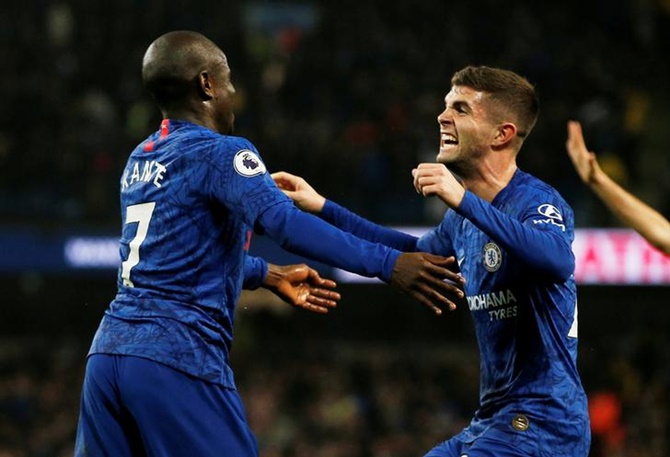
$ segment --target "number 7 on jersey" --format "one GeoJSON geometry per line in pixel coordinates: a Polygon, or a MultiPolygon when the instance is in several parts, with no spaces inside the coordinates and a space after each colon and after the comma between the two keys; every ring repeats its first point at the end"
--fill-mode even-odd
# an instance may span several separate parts
{"type": "Polygon", "coordinates": [[[138,224],[135,236],[129,243],[130,250],[127,260],[122,262],[122,269],[121,276],[124,286],[131,287],[135,287],[130,278],[131,269],[139,263],[140,257],[139,248],[146,237],[151,219],[155,206],[155,202],[141,203],[143,204],[132,205],[127,207],[125,224],[137,222],[138,224]]]}

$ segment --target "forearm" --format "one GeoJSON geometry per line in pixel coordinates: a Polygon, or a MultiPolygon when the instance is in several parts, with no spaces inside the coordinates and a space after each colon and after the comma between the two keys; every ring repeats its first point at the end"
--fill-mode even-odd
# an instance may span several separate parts
{"type": "Polygon", "coordinates": [[[508,252],[516,257],[533,270],[549,275],[558,280],[567,280],[574,271],[575,261],[569,242],[556,233],[548,230],[541,230],[525,224],[520,221],[505,214],[482,199],[467,191],[460,206],[455,210],[468,219],[477,227],[498,243],[508,252]]]}
{"type": "Polygon", "coordinates": [[[396,260],[401,252],[378,243],[373,243],[356,237],[339,229],[312,215],[301,211],[292,206],[275,205],[264,212],[258,220],[268,236],[276,242],[283,248],[293,253],[352,272],[369,277],[377,277],[389,283],[396,260]]]}
{"type": "Polygon", "coordinates": [[[670,223],[665,217],[648,205],[643,202],[620,186],[608,176],[602,172],[590,185],[592,189],[612,212],[617,217],[624,223],[635,230],[651,244],[666,254],[670,256],[670,223]]]}
{"type": "Polygon", "coordinates": [[[247,255],[245,258],[244,268],[243,289],[254,290],[259,287],[263,286],[268,274],[270,267],[268,263],[264,259],[257,257],[247,255]]]}
{"type": "Polygon", "coordinates": [[[374,243],[380,243],[403,252],[413,252],[417,250],[417,242],[418,238],[400,231],[381,226],[361,217],[330,200],[326,200],[325,204],[322,209],[318,214],[322,219],[346,232],[353,234],[358,237],[374,243]]]}

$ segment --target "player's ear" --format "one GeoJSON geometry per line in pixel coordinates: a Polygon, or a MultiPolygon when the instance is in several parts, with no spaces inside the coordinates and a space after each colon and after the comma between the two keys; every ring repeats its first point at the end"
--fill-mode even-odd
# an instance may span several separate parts
{"type": "Polygon", "coordinates": [[[510,142],[515,136],[517,132],[517,128],[515,124],[511,123],[503,123],[498,126],[493,142],[493,146],[502,146],[510,142]]]}
{"type": "Polygon", "coordinates": [[[207,71],[203,71],[198,74],[197,80],[197,87],[198,93],[202,99],[202,100],[206,101],[210,100],[214,98],[214,83],[212,80],[212,76],[207,71]]]}

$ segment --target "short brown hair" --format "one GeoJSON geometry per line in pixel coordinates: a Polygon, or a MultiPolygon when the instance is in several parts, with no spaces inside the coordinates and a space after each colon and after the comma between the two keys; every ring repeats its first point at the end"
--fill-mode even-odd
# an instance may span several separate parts
{"type": "Polygon", "coordinates": [[[484,66],[468,66],[456,72],[451,79],[452,86],[466,86],[487,93],[491,99],[499,104],[515,116],[518,129],[517,135],[524,139],[530,132],[536,123],[539,112],[539,100],[533,86],[523,77],[511,71],[484,66]]]}

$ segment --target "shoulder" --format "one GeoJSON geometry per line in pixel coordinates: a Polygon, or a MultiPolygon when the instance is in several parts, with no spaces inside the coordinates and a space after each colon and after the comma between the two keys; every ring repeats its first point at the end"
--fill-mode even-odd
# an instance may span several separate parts
{"type": "Polygon", "coordinates": [[[537,226],[550,225],[559,227],[564,231],[571,232],[574,225],[574,213],[572,209],[556,189],[539,179],[529,174],[523,172],[508,200],[520,218],[525,221],[530,221],[537,226]]]}
{"type": "Polygon", "coordinates": [[[215,132],[211,132],[214,146],[212,149],[212,153],[227,155],[234,155],[243,150],[247,150],[251,151],[258,156],[258,151],[251,141],[243,137],[219,134],[215,132]]]}
{"type": "Polygon", "coordinates": [[[561,195],[555,188],[531,174],[519,170],[516,178],[513,183],[514,184],[510,196],[513,200],[530,205],[546,203],[551,203],[555,205],[560,205],[562,208],[572,210],[561,195]]]}
{"type": "Polygon", "coordinates": [[[251,141],[243,137],[228,135],[224,135],[211,131],[201,133],[203,139],[209,140],[207,146],[202,152],[203,157],[198,157],[199,154],[194,155],[194,159],[199,160],[203,160],[217,164],[227,164],[244,161],[248,164],[252,161],[262,165],[259,153],[251,141]]]}

